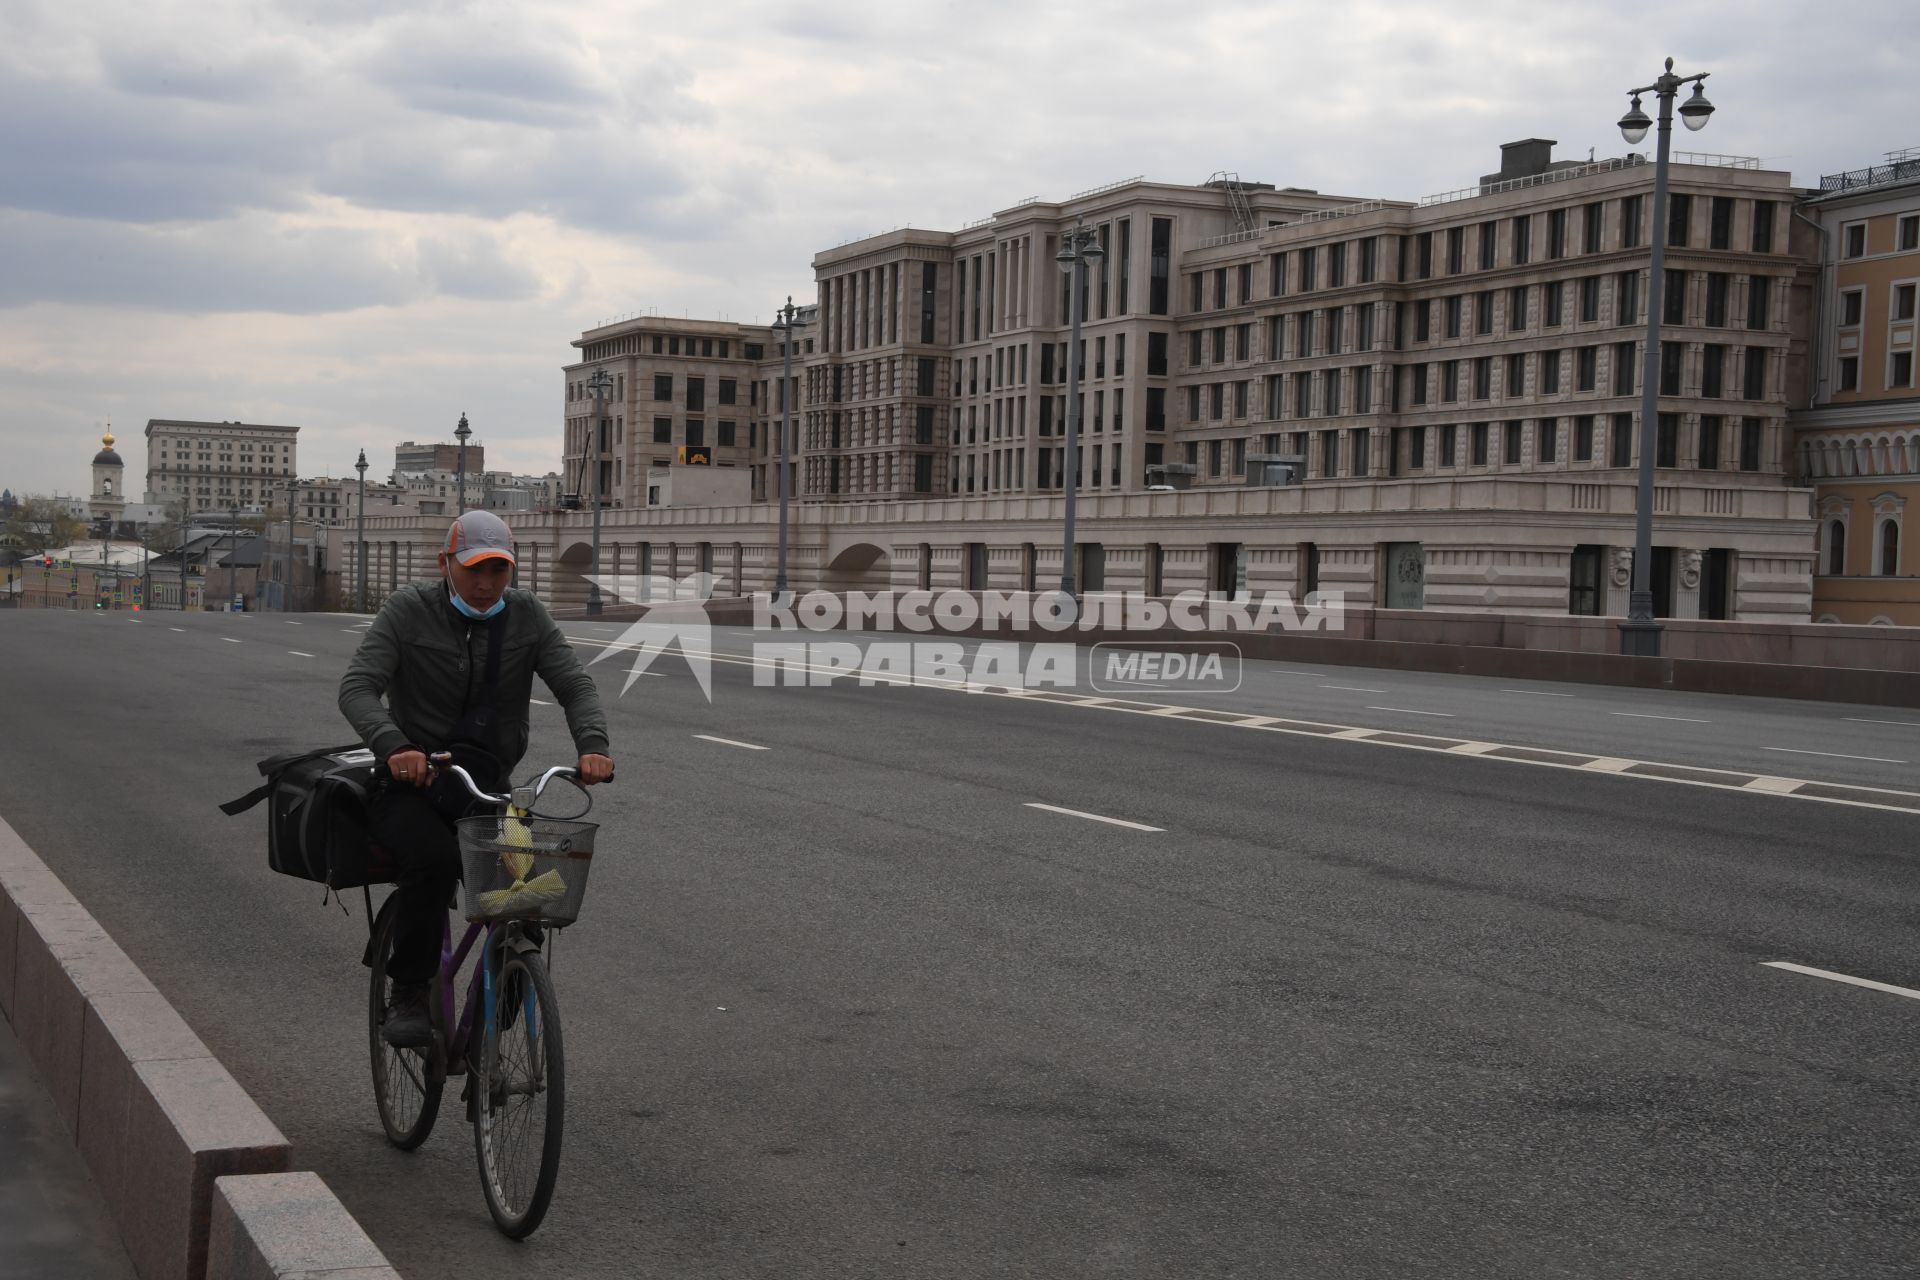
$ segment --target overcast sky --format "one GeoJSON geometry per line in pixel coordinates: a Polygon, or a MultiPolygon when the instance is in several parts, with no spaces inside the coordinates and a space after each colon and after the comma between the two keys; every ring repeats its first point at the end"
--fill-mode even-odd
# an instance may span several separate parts
{"type": "Polygon", "coordinates": [[[458,0],[5,0],[0,22],[0,481],[17,492],[86,491],[99,423],[112,419],[133,494],[143,488],[147,418],[238,419],[299,425],[302,474],[344,474],[361,446],[383,476],[398,440],[445,438],[465,410],[493,467],[539,472],[557,468],[562,365],[579,330],[628,311],[764,321],[788,292],[808,300],[814,251],[898,224],[950,229],[1031,195],[1053,198],[1129,175],[1195,183],[1224,168],[1250,180],[1401,200],[1469,184],[1498,167],[1498,144],[1530,135],[1559,139],[1561,157],[1619,154],[1623,89],[1650,80],[1670,53],[1683,73],[1707,69],[1717,113],[1693,148],[1762,157],[1805,184],[1920,141],[1914,110],[1920,29],[1910,0],[1851,0],[1844,7],[1782,0],[1697,0],[1655,8],[1578,0],[1321,0],[1053,0],[877,0],[463,3],[458,0]]]}

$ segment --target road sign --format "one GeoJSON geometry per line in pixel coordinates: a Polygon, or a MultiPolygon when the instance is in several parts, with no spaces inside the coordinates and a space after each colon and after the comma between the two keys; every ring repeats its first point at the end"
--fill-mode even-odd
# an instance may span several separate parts
{"type": "Polygon", "coordinates": [[[704,446],[693,446],[683,445],[678,448],[678,460],[682,465],[695,466],[712,466],[711,448],[704,446]]]}

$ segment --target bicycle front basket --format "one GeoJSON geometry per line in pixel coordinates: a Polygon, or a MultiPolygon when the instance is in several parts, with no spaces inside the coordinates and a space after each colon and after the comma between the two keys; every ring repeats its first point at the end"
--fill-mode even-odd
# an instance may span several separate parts
{"type": "Polygon", "coordinates": [[[523,920],[558,926],[575,922],[582,906],[598,824],[540,818],[523,819],[500,814],[462,818],[457,825],[463,872],[461,901],[467,921],[523,920]]]}

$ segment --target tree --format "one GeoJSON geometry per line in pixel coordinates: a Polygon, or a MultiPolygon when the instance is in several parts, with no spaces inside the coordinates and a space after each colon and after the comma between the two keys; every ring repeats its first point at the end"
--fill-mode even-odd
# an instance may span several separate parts
{"type": "Polygon", "coordinates": [[[5,516],[5,531],[17,546],[43,552],[51,549],[64,548],[85,538],[87,531],[87,523],[69,513],[64,504],[54,499],[30,496],[16,500],[16,504],[5,516]]]}

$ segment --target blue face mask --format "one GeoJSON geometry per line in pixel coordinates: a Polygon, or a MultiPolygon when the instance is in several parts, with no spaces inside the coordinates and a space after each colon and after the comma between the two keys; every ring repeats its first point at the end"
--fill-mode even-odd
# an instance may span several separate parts
{"type": "Polygon", "coordinates": [[[461,598],[449,580],[448,587],[451,602],[458,612],[469,619],[478,620],[490,619],[501,612],[507,606],[504,595],[491,607],[484,611],[477,610],[461,598]]]}

